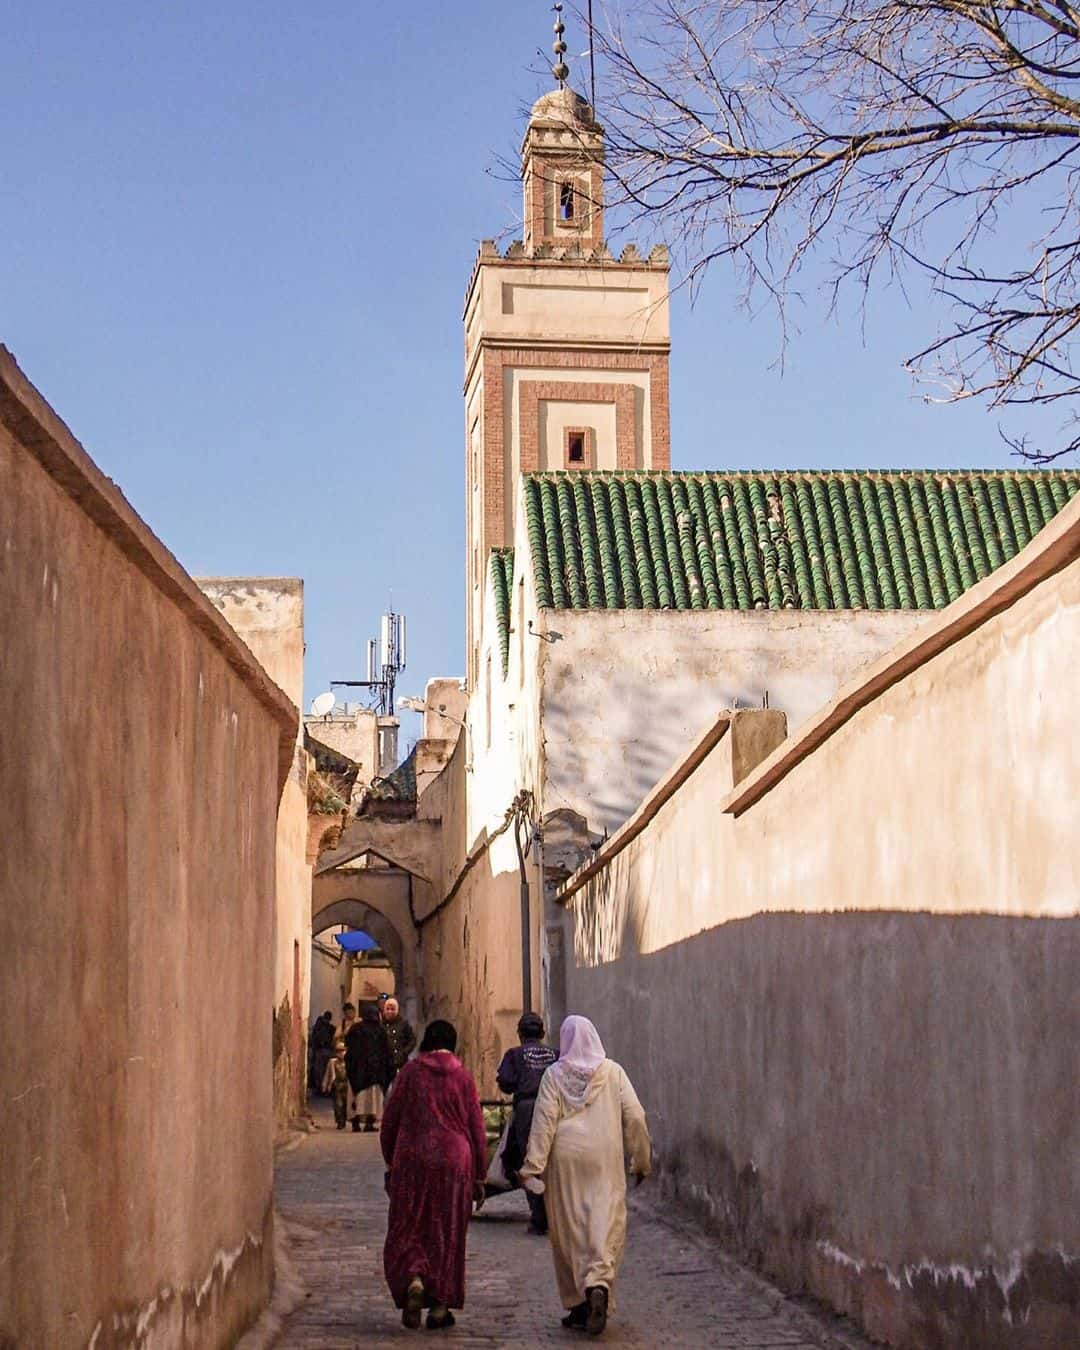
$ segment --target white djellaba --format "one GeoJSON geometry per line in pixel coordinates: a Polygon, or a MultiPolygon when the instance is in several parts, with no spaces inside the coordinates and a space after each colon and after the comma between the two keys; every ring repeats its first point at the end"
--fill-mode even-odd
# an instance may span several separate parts
{"type": "Polygon", "coordinates": [[[622,1066],[606,1057],[599,1035],[589,1019],[572,1014],[563,1022],[560,1033],[560,1059],[546,1071],[541,1081],[521,1177],[526,1188],[545,1197],[557,1283],[563,1305],[570,1310],[586,1302],[586,1290],[599,1287],[608,1290],[608,1311],[614,1309],[614,1285],[625,1248],[627,1164],[634,1175],[646,1177],[651,1169],[651,1143],[644,1111],[622,1066]]]}

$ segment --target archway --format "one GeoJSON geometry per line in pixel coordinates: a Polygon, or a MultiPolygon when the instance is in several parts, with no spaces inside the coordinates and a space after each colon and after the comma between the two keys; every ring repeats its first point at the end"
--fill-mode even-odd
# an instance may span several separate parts
{"type": "MultiPolygon", "coordinates": [[[[312,890],[312,937],[330,927],[343,924],[366,932],[375,940],[388,959],[393,973],[396,996],[406,1017],[415,1024],[421,1004],[418,976],[417,940],[410,913],[410,877],[398,869],[358,867],[342,869],[314,878],[312,890]]],[[[335,1002],[334,1011],[339,1011],[340,1004],[335,1002]]],[[[313,1015],[319,1011],[312,1003],[313,1015]]]]}

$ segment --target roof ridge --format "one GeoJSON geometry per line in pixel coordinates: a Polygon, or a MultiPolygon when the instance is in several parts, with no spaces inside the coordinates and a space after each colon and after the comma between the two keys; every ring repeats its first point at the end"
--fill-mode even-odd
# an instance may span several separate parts
{"type": "Polygon", "coordinates": [[[541,481],[549,478],[562,480],[583,477],[589,479],[662,479],[740,477],[852,476],[867,477],[913,477],[917,476],[956,477],[1052,476],[1066,478],[1080,475],[1080,465],[1073,469],[1041,466],[997,468],[942,466],[921,467],[861,468],[775,468],[771,467],[727,469],[545,469],[526,472],[520,476],[528,481],[541,481]]]}

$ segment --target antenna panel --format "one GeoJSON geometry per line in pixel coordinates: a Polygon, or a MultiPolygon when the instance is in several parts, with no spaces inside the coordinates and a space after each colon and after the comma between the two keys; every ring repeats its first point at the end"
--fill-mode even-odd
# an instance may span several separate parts
{"type": "Polygon", "coordinates": [[[382,616],[381,623],[381,636],[380,648],[381,664],[384,671],[392,666],[391,625],[392,614],[387,613],[382,616]]]}

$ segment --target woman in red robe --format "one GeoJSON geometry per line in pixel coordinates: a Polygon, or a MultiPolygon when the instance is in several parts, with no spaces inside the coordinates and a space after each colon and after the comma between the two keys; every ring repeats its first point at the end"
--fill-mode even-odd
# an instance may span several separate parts
{"type": "Polygon", "coordinates": [[[487,1166],[484,1122],[474,1079],[455,1056],[457,1033],[450,1023],[439,1020],[428,1025],[417,1057],[405,1064],[397,1076],[385,1106],[381,1132],[382,1151],[388,1168],[389,1220],[383,1260],[386,1279],[405,1326],[416,1330],[420,1324],[422,1307],[428,1306],[427,1328],[440,1329],[455,1324],[451,1309],[464,1307],[466,1239],[473,1204],[482,1204],[487,1166]]]}

